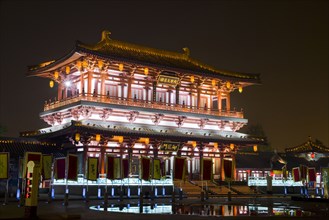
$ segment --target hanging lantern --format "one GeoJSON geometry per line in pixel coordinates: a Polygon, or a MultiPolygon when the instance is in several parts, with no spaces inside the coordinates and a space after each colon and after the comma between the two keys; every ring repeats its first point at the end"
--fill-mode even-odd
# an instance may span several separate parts
{"type": "Polygon", "coordinates": [[[195,79],[194,76],[191,76],[190,79],[191,83],[194,83],[195,79]]]}
{"type": "Polygon", "coordinates": [[[103,61],[102,60],[98,60],[98,65],[99,69],[102,69],[103,65],[103,61]]]}
{"type": "Polygon", "coordinates": [[[69,74],[70,72],[70,67],[68,66],[66,66],[65,70],[66,74],[69,74]]]}
{"type": "Polygon", "coordinates": [[[100,134],[96,134],[95,138],[98,143],[101,139],[101,135],[100,134]]]}
{"type": "Polygon", "coordinates": [[[53,88],[54,86],[54,81],[52,80],[50,80],[49,84],[50,88],[53,88]]]}
{"type": "Polygon", "coordinates": [[[87,68],[88,66],[88,61],[87,60],[83,60],[82,64],[83,68],[87,68]]]}
{"type": "Polygon", "coordinates": [[[226,82],[226,86],[229,90],[231,86],[231,83],[228,81],[226,82]]]}
{"type": "Polygon", "coordinates": [[[149,70],[146,66],[146,68],[144,68],[144,74],[147,75],[149,74],[149,70]]]}
{"type": "Polygon", "coordinates": [[[54,74],[54,78],[57,80],[59,76],[59,72],[57,71],[55,71],[54,74]]]}
{"type": "Polygon", "coordinates": [[[213,145],[215,149],[218,149],[218,143],[214,143],[213,145]]]}
{"type": "Polygon", "coordinates": [[[191,141],[191,144],[194,149],[197,145],[196,141],[191,141]]]}
{"type": "Polygon", "coordinates": [[[214,78],[212,81],[212,86],[215,86],[216,84],[216,80],[214,78]]]}
{"type": "Polygon", "coordinates": [[[234,144],[232,142],[230,145],[230,149],[233,150],[234,150],[234,144]]]}
{"type": "Polygon", "coordinates": [[[119,143],[123,143],[123,136],[119,136],[118,141],[119,143]]]}
{"type": "Polygon", "coordinates": [[[149,144],[149,138],[143,138],[143,142],[147,145],[149,144]]]}
{"type": "Polygon", "coordinates": [[[257,145],[254,145],[253,147],[253,151],[256,152],[257,152],[258,148],[257,145]]]}
{"type": "Polygon", "coordinates": [[[81,61],[77,61],[76,65],[78,70],[80,71],[82,66],[82,62],[81,61]]]}
{"type": "Polygon", "coordinates": [[[315,153],[313,151],[310,155],[313,160],[315,157],[315,153]]]}
{"type": "Polygon", "coordinates": [[[119,71],[123,71],[124,66],[121,62],[119,65],[119,71]]]}
{"type": "Polygon", "coordinates": [[[78,142],[80,141],[80,135],[81,134],[77,133],[75,135],[75,141],[78,142]]]}
{"type": "Polygon", "coordinates": [[[243,89],[244,88],[240,85],[238,89],[239,93],[242,93],[243,89]]]}

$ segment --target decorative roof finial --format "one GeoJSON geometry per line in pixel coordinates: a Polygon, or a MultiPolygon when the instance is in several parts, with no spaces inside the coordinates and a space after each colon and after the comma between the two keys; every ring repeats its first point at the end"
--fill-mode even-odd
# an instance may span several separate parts
{"type": "Polygon", "coordinates": [[[103,41],[104,40],[109,40],[110,39],[109,35],[110,37],[111,32],[107,30],[103,30],[105,31],[102,31],[102,36],[101,40],[103,41]]]}
{"type": "Polygon", "coordinates": [[[183,49],[184,53],[188,58],[190,54],[190,51],[188,47],[184,47],[183,49]]]}

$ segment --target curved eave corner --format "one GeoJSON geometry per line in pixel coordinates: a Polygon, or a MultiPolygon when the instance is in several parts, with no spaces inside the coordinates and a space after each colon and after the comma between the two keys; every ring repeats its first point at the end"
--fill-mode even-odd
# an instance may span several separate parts
{"type": "Polygon", "coordinates": [[[76,45],[70,52],[60,58],[59,59],[50,61],[44,62],[40,64],[27,66],[27,68],[28,70],[26,75],[29,77],[30,76],[38,76],[44,74],[50,69],[60,64],[66,60],[71,57],[78,51],[76,45]]]}

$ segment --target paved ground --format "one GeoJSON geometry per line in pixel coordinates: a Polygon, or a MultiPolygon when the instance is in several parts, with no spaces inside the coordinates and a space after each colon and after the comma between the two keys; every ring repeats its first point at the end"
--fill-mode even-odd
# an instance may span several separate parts
{"type": "MultiPolygon", "coordinates": [[[[197,215],[159,214],[140,214],[118,213],[114,213],[102,211],[98,211],[90,210],[89,207],[95,205],[101,205],[102,201],[95,198],[86,203],[78,197],[73,198],[71,197],[67,206],[62,205],[63,201],[63,198],[58,198],[50,203],[46,203],[47,200],[45,195],[40,195],[37,211],[37,215],[39,219],[115,219],[113,220],[127,218],[130,220],[146,219],[144,220],[153,219],[162,220],[170,218],[172,220],[187,218],[187,217],[192,220],[205,219],[205,216],[197,215]]],[[[302,219],[329,219],[329,203],[309,202],[304,202],[292,201],[290,197],[284,197],[280,195],[264,195],[256,197],[252,195],[251,196],[237,197],[232,197],[230,202],[227,197],[220,197],[212,198],[201,203],[200,198],[192,198],[180,200],[176,199],[176,205],[183,204],[216,204],[241,205],[252,204],[269,205],[279,202],[300,207],[304,210],[312,212],[316,216],[304,217],[302,219]]],[[[18,207],[18,202],[13,198],[11,198],[7,205],[0,206],[0,219],[21,219],[24,217],[25,207],[18,207]]],[[[211,216],[207,216],[207,218],[216,219],[220,218],[231,219],[253,219],[259,217],[264,218],[264,216],[241,216],[233,217],[211,216]]],[[[154,203],[161,204],[171,204],[171,198],[157,198],[154,203]]],[[[267,219],[294,219],[298,217],[270,216],[266,216],[267,219]]],[[[125,199],[125,203],[137,204],[139,200],[135,199],[129,200],[125,199]]],[[[108,204],[119,204],[120,202],[116,199],[110,199],[108,204]]],[[[149,200],[145,200],[143,204],[151,202],[149,200]]],[[[1,204],[4,198],[0,198],[1,204]]]]}

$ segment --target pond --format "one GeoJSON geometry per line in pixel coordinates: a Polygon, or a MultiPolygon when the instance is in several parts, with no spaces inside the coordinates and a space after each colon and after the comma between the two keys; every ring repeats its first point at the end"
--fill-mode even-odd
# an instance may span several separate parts
{"type": "MultiPolygon", "coordinates": [[[[170,204],[159,204],[156,203],[152,204],[145,204],[141,208],[139,204],[127,204],[123,205],[113,204],[107,207],[107,211],[111,212],[132,213],[157,214],[174,214],[189,215],[212,216],[313,216],[314,213],[307,211],[303,210],[299,207],[295,206],[291,206],[287,204],[281,203],[274,203],[273,206],[266,206],[258,204],[235,205],[219,204],[192,204],[188,205],[178,204],[174,205],[170,204]]],[[[100,205],[96,206],[91,206],[89,209],[99,211],[104,211],[104,207],[100,205]]]]}

